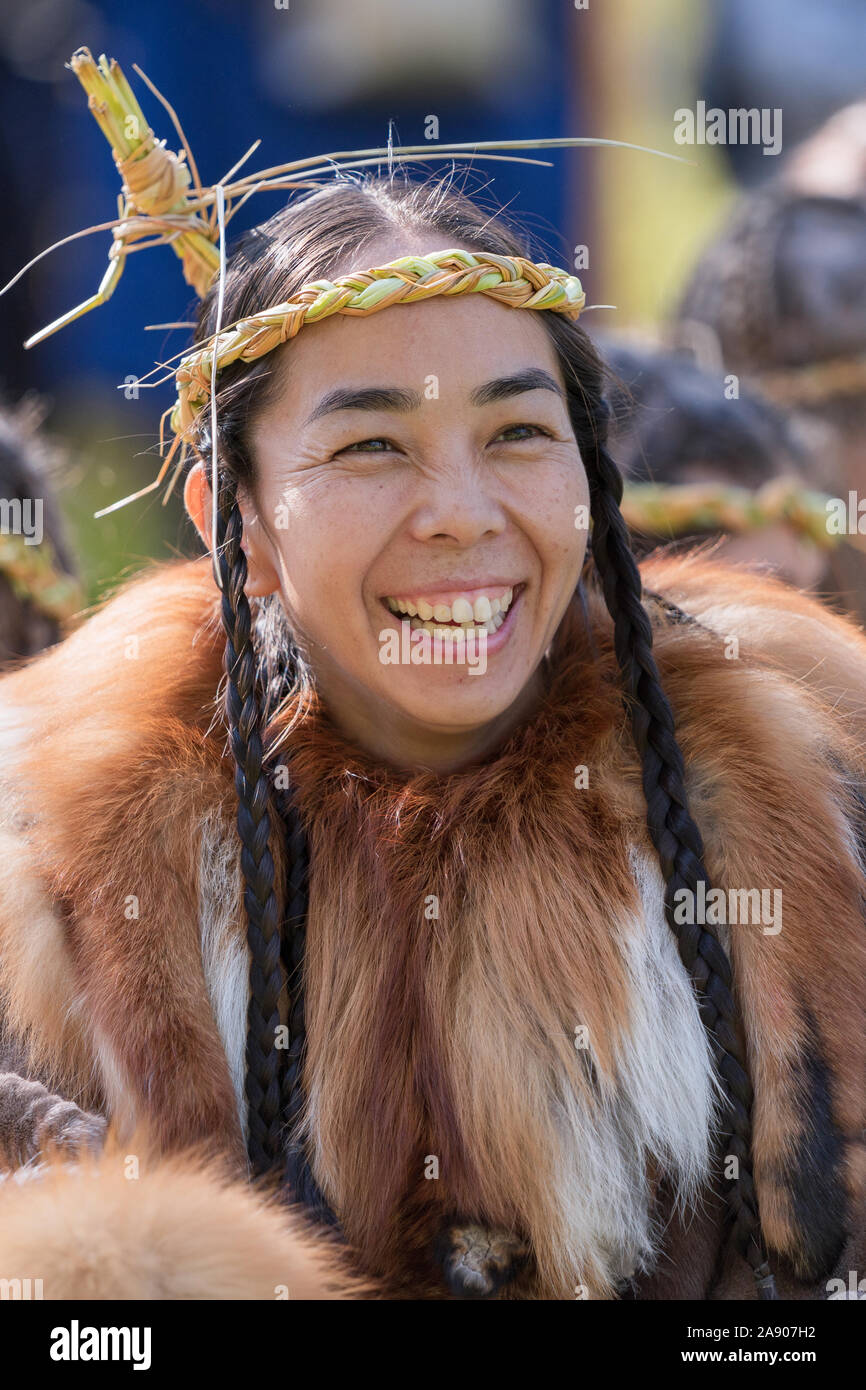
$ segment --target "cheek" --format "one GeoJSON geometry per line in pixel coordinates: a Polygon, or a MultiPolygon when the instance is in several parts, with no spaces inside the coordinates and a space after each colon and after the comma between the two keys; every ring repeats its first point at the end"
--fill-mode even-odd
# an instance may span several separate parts
{"type": "Polygon", "coordinates": [[[579,458],[570,452],[566,455],[548,460],[537,470],[531,471],[524,477],[516,513],[544,563],[553,572],[550,577],[555,579],[555,571],[579,572],[585,553],[588,535],[589,493],[587,478],[579,458]]]}
{"type": "Polygon", "coordinates": [[[274,541],[279,553],[284,598],[296,626],[314,636],[338,627],[349,629],[360,620],[362,580],[385,541],[385,509],[377,485],[360,485],[358,479],[307,475],[284,483],[275,500],[269,499],[274,541]]]}

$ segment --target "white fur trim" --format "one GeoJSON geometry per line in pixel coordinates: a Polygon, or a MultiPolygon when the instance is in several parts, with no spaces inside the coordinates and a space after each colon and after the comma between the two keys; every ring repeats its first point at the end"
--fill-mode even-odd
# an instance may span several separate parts
{"type": "Polygon", "coordinates": [[[238,931],[237,909],[240,898],[240,872],[236,845],[227,833],[224,820],[211,813],[201,824],[199,891],[199,917],[204,975],[215,1022],[226,1054],[236,1098],[240,1123],[245,1137],[247,1133],[247,1112],[245,1085],[247,1018],[249,996],[249,967],[246,943],[238,931]]]}
{"type": "Polygon", "coordinates": [[[651,1267],[663,1233],[654,1227],[646,1163],[653,1158],[671,1180],[678,1206],[692,1202],[710,1173],[712,1124],[719,1087],[695,995],[664,914],[664,884],[658,865],[645,852],[631,851],[630,864],[638,890],[640,910],[624,922],[612,925],[620,940],[631,985],[631,1004],[627,1040],[620,1049],[615,1086],[591,1108],[570,1089],[559,1087],[561,1153],[557,1183],[558,1201],[565,1215],[564,1235],[576,1271],[590,1259],[613,1281],[651,1267]]]}

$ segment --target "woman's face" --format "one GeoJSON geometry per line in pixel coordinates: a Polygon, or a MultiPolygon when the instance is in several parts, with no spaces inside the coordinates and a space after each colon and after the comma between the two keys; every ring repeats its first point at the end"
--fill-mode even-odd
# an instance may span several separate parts
{"type": "MultiPolygon", "coordinates": [[[[306,328],[275,357],[276,391],[250,430],[256,486],[243,505],[251,594],[278,591],[331,714],[346,731],[391,761],[450,767],[483,750],[521,716],[536,687],[538,668],[578,581],[588,536],[579,511],[588,505],[588,483],[568,415],[557,355],[537,312],[511,310],[476,294],[391,308],[364,319],[338,316],[306,328]]],[[[367,264],[382,263],[407,249],[385,243],[367,264]]]]}

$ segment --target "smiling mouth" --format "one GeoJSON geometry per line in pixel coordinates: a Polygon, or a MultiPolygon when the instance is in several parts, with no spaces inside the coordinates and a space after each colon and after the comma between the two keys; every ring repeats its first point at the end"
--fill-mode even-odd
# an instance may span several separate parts
{"type": "Polygon", "coordinates": [[[504,623],[509,612],[525,587],[525,582],[505,588],[493,587],[489,590],[478,592],[475,597],[461,596],[448,603],[428,599],[421,595],[414,595],[410,598],[387,597],[382,601],[392,614],[402,621],[409,620],[412,630],[422,628],[435,636],[452,638],[458,633],[485,632],[492,636],[504,623]]]}

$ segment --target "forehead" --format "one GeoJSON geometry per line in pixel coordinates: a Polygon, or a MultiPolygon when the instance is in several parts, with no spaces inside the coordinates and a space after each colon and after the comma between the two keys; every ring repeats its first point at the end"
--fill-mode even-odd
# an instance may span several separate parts
{"type": "Polygon", "coordinates": [[[336,315],[321,323],[305,326],[295,338],[273,354],[275,378],[266,413],[292,414],[309,411],[324,393],[336,387],[397,386],[423,391],[427,377],[436,376],[439,397],[468,398],[474,387],[495,377],[504,376],[529,367],[542,367],[562,381],[554,345],[541,320],[544,311],[511,309],[476,293],[449,298],[443,296],[412,305],[394,305],[365,317],[336,315]]]}

